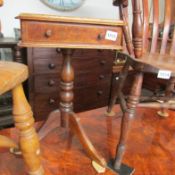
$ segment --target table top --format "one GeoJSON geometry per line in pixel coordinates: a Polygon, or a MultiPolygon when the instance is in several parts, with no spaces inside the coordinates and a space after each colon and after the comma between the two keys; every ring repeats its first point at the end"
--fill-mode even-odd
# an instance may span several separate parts
{"type": "Polygon", "coordinates": [[[104,25],[111,26],[122,26],[126,24],[121,20],[102,19],[92,18],[85,18],[75,17],[61,16],[55,15],[41,14],[25,13],[21,13],[20,15],[16,17],[17,19],[26,20],[38,21],[57,22],[71,23],[88,24],[104,25]]]}

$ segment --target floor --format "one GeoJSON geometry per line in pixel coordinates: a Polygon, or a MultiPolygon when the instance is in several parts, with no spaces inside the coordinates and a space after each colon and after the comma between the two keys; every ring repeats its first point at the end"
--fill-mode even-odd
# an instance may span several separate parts
{"type": "MultiPolygon", "coordinates": [[[[123,162],[135,168],[135,172],[134,175],[175,175],[175,112],[170,111],[170,117],[165,119],[160,119],[156,114],[156,110],[140,109],[137,110],[137,116],[134,120],[131,131],[125,156],[123,162]]],[[[57,128],[41,141],[42,157],[42,161],[45,168],[46,175],[96,175],[98,174],[91,165],[91,161],[87,156],[76,137],[73,137],[72,140],[68,139],[68,133],[63,129],[57,128]]],[[[87,134],[98,151],[108,160],[112,157],[113,159],[115,152],[115,148],[118,140],[120,127],[121,113],[116,105],[115,109],[118,114],[114,117],[105,117],[105,108],[102,108],[79,114],[83,126],[87,134]]],[[[6,151],[8,150],[0,149],[0,175],[25,175],[24,166],[21,157],[16,157],[6,151]]],[[[0,131],[0,134],[5,134],[10,136],[16,138],[16,131],[13,129],[8,129],[0,131]]],[[[105,170],[107,171],[101,175],[113,175],[114,173],[110,170],[105,170]]]]}

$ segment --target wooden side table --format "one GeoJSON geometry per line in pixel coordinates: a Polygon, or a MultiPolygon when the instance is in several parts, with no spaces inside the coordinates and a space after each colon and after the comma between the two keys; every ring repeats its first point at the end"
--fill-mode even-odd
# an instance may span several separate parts
{"type": "MultiPolygon", "coordinates": [[[[56,111],[60,117],[62,127],[69,128],[77,135],[84,148],[92,160],[103,167],[107,167],[107,164],[105,160],[97,151],[91,143],[84,131],[77,116],[73,111],[73,97],[74,69],[71,63],[71,59],[74,49],[99,49],[122,50],[122,26],[124,25],[123,21],[102,20],[98,19],[77,18],[67,17],[61,17],[50,15],[24,14],[22,14],[17,17],[21,22],[21,37],[22,39],[18,46],[25,47],[47,47],[62,48],[63,57],[64,59],[62,67],[61,75],[60,90],[60,103],[59,107],[60,111],[56,111]]],[[[40,138],[43,138],[46,134],[52,130],[50,123],[54,123],[54,127],[58,126],[58,118],[52,118],[52,116],[56,116],[51,114],[49,118],[45,123],[39,132],[40,138]]]]}

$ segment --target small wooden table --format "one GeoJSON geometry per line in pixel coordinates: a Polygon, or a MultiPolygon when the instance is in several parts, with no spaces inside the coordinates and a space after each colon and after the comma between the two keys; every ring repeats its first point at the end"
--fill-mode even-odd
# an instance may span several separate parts
{"type": "Polygon", "coordinates": [[[45,123],[39,132],[40,138],[43,138],[46,134],[52,130],[50,123],[52,123],[52,127],[58,126],[58,117],[51,117],[56,115],[51,114],[60,113],[61,121],[61,126],[66,128],[70,127],[71,131],[73,131],[77,135],[86,151],[92,160],[101,165],[107,168],[107,164],[105,160],[95,149],[86,135],[82,127],[78,118],[73,111],[73,96],[74,70],[71,63],[71,58],[74,49],[99,49],[122,50],[122,26],[124,25],[123,21],[102,20],[98,19],[77,18],[67,17],[62,17],[50,15],[26,14],[21,14],[17,17],[21,22],[21,35],[22,41],[18,44],[22,47],[51,47],[62,48],[63,57],[64,59],[62,67],[60,87],[60,101],[61,101],[59,106],[60,112],[58,110],[51,113],[49,119],[45,123]]]}

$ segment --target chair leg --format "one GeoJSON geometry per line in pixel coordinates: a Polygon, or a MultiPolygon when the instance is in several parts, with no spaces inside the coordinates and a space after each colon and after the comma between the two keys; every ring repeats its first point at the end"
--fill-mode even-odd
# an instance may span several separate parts
{"type": "Polygon", "coordinates": [[[135,115],[135,109],[139,101],[143,79],[143,73],[141,72],[136,72],[134,79],[133,86],[132,84],[131,92],[128,98],[127,103],[127,109],[124,113],[122,119],[121,127],[121,131],[120,136],[119,143],[116,150],[116,156],[114,161],[114,165],[113,165],[115,170],[120,170],[121,166],[121,163],[125,150],[126,143],[128,136],[131,123],[132,120],[135,115]]]}
{"type": "Polygon", "coordinates": [[[13,104],[13,113],[15,125],[18,130],[19,128],[19,144],[25,163],[28,169],[28,174],[33,175],[44,175],[44,171],[42,167],[39,155],[40,153],[40,149],[39,142],[34,126],[33,128],[34,121],[33,114],[31,110],[31,108],[25,97],[22,85],[20,84],[12,90],[13,104]]]}
{"type": "MultiPolygon", "coordinates": [[[[174,90],[175,84],[175,77],[172,77],[168,82],[167,87],[166,85],[165,96],[171,98],[174,90]]],[[[164,117],[164,118],[169,116],[169,113],[167,108],[164,108],[160,109],[157,113],[160,117],[164,117]]],[[[165,101],[163,102],[165,102],[169,101],[167,100],[165,101]]]]}
{"type": "Polygon", "coordinates": [[[119,81],[118,81],[116,89],[111,96],[107,111],[107,114],[111,115],[109,114],[111,113],[114,106],[118,97],[118,96],[122,89],[126,78],[128,73],[129,67],[129,61],[126,61],[126,62],[121,72],[120,71],[119,81]]]}

